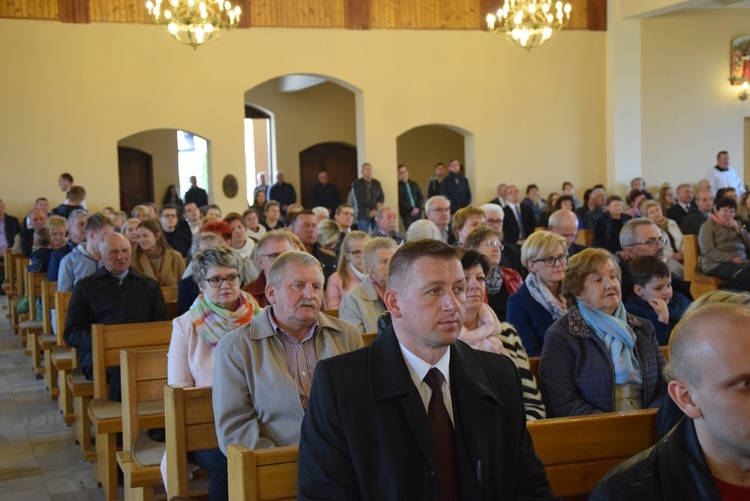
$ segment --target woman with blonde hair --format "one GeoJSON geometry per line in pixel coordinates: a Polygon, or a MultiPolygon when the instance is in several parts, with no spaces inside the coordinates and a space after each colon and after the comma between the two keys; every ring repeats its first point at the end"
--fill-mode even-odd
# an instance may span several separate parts
{"type": "Polygon", "coordinates": [[[153,219],[147,219],[139,224],[137,228],[138,242],[132,264],[138,272],[157,281],[162,286],[177,285],[185,270],[185,263],[180,253],[172,248],[165,239],[160,223],[153,219]]]}
{"type": "Polygon", "coordinates": [[[151,212],[146,205],[138,205],[133,208],[131,212],[131,216],[136,219],[140,222],[147,220],[151,217],[151,212]]]}
{"type": "Polygon", "coordinates": [[[528,356],[539,356],[544,342],[545,333],[553,323],[567,313],[567,304],[561,293],[561,285],[564,278],[568,260],[567,243],[565,237],[548,231],[539,231],[529,236],[521,248],[521,262],[529,271],[523,285],[509,297],[507,319],[519,332],[528,356]]]}
{"type": "Polygon", "coordinates": [[[647,200],[641,203],[641,213],[661,229],[663,236],[667,238],[667,243],[665,246],[664,259],[671,272],[681,278],[684,278],[684,265],[681,263],[684,261],[683,246],[683,235],[679,227],[675,221],[664,216],[660,202],[653,200],[647,200]]]}
{"type": "Polygon", "coordinates": [[[134,256],[137,247],[138,241],[137,229],[140,222],[137,218],[127,218],[120,229],[120,233],[130,242],[131,246],[131,251],[134,256]]]}
{"type": "Polygon", "coordinates": [[[567,302],[568,312],[553,324],[546,333],[539,366],[540,385],[549,417],[559,417],[660,407],[668,389],[663,372],[666,365],[651,322],[626,312],[621,300],[621,270],[611,254],[603,249],[588,248],[569,259],[561,290],[567,302]]]}
{"type": "Polygon", "coordinates": [[[341,302],[345,294],[366,279],[368,275],[365,269],[362,254],[364,248],[369,238],[369,236],[364,231],[351,231],[344,239],[341,248],[337,271],[330,276],[328,280],[325,293],[326,307],[328,310],[338,309],[341,302]]]}
{"type": "Polygon", "coordinates": [[[49,217],[47,224],[50,230],[51,236],[51,245],[53,249],[57,249],[67,244],[68,240],[66,237],[68,224],[67,219],[61,216],[54,215],[49,217]]]}

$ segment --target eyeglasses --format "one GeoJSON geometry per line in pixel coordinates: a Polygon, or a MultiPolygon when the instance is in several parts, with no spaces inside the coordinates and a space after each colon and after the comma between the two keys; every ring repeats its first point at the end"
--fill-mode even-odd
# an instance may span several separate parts
{"type": "Polygon", "coordinates": [[[658,238],[653,238],[643,242],[636,242],[625,246],[630,247],[639,245],[643,245],[649,247],[658,247],[659,244],[666,246],[668,242],[667,238],[663,237],[658,238]]]}
{"type": "Polygon", "coordinates": [[[542,262],[547,267],[553,268],[559,264],[563,265],[567,264],[569,257],[568,253],[560,256],[554,257],[549,257],[541,259],[534,260],[530,261],[536,263],[542,262]]]}
{"type": "Polygon", "coordinates": [[[497,247],[501,250],[505,249],[504,248],[504,244],[503,246],[502,242],[491,240],[489,240],[482,243],[490,248],[497,247]]]}
{"type": "Polygon", "coordinates": [[[271,253],[269,254],[259,254],[258,257],[264,257],[274,260],[279,257],[282,253],[271,253]]]}
{"type": "Polygon", "coordinates": [[[173,214],[167,213],[166,214],[162,214],[162,217],[169,218],[177,218],[177,214],[173,214]]]}
{"type": "Polygon", "coordinates": [[[359,256],[363,253],[362,252],[361,250],[356,250],[352,251],[348,251],[348,253],[354,256],[359,256]]]}
{"type": "Polygon", "coordinates": [[[450,212],[450,208],[431,208],[427,210],[429,211],[427,212],[431,212],[446,213],[450,212]]]}
{"type": "Polygon", "coordinates": [[[217,276],[205,279],[211,288],[217,288],[221,287],[222,283],[225,282],[229,285],[233,286],[238,284],[240,280],[240,276],[238,274],[234,274],[223,278],[217,276]]]}
{"type": "Polygon", "coordinates": [[[501,219],[486,219],[486,222],[489,226],[489,224],[493,224],[498,225],[503,224],[503,220],[501,219]]]}

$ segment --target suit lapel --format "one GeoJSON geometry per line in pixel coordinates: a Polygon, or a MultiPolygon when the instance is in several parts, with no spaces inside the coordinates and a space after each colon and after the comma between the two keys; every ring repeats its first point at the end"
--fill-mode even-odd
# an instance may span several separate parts
{"type": "Polygon", "coordinates": [[[392,326],[390,326],[370,344],[369,367],[370,396],[372,401],[392,399],[399,399],[407,422],[423,454],[434,471],[437,467],[434,458],[434,451],[428,425],[426,412],[422,399],[415,386],[405,362],[392,326]]]}

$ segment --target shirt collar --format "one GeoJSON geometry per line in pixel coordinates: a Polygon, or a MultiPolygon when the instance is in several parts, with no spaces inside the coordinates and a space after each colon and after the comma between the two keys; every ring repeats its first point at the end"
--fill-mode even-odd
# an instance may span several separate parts
{"type": "Polygon", "coordinates": [[[408,350],[403,344],[399,343],[400,349],[415,385],[418,386],[423,380],[429,370],[434,367],[438,368],[443,375],[449,388],[450,386],[450,347],[439,361],[435,365],[431,365],[420,358],[408,350]]]}
{"type": "MultiPolygon", "coordinates": [[[[274,332],[277,333],[281,332],[296,339],[296,337],[289,333],[284,329],[275,321],[275,317],[273,313],[273,305],[268,310],[268,317],[274,332]]],[[[308,331],[300,343],[304,342],[310,339],[313,335],[317,329],[319,324],[317,317],[315,321],[308,331]]]]}

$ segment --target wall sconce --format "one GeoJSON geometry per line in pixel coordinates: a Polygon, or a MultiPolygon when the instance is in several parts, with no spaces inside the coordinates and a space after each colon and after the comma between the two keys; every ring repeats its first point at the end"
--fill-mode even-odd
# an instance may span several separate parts
{"type": "Polygon", "coordinates": [[[739,98],[741,101],[745,101],[748,97],[748,83],[746,80],[742,85],[742,90],[739,94],[739,98]]]}

